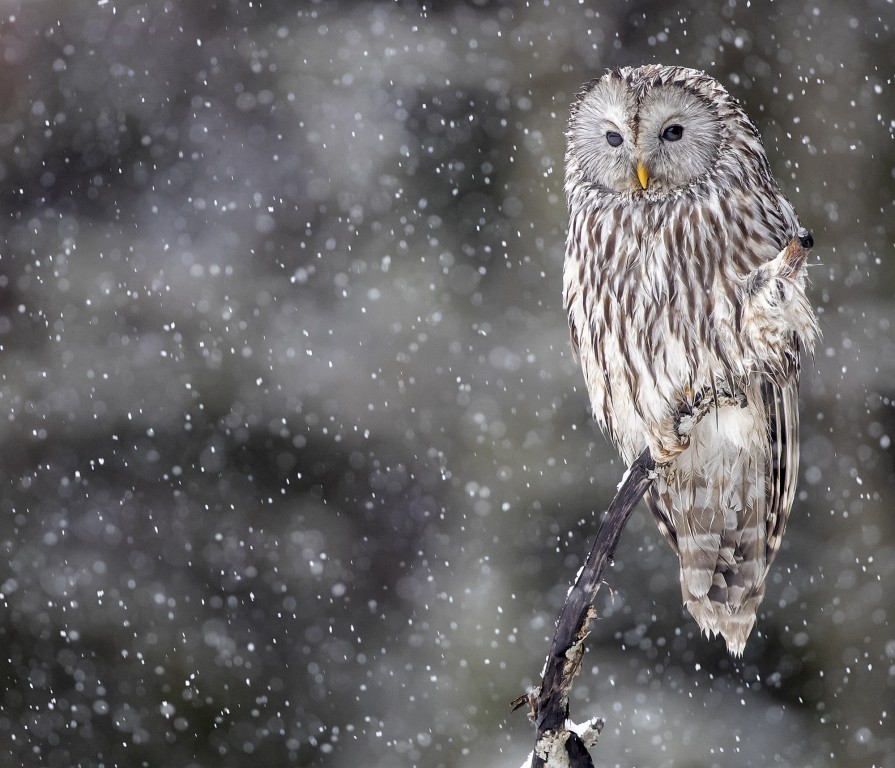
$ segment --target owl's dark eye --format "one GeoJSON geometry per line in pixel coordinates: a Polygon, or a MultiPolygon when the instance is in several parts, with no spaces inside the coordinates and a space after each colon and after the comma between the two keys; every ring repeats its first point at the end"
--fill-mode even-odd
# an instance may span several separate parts
{"type": "Polygon", "coordinates": [[[674,124],[667,127],[661,134],[661,138],[666,141],[678,141],[683,137],[684,127],[678,124],[674,124]]]}
{"type": "Polygon", "coordinates": [[[618,147],[622,144],[623,140],[622,136],[618,133],[613,131],[609,131],[606,135],[606,139],[610,146],[614,147],[618,147]]]}

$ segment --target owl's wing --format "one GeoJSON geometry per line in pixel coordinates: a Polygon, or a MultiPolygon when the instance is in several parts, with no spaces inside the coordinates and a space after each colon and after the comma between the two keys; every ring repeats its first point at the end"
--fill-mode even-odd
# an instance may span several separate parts
{"type": "MultiPolygon", "coordinates": [[[[794,501],[798,475],[799,451],[798,376],[797,372],[781,384],[765,376],[761,384],[761,390],[768,431],[769,451],[766,486],[768,499],[765,510],[766,520],[766,570],[770,565],[780,547],[788,517],[794,501]]],[[[667,492],[667,486],[663,489],[655,483],[644,498],[663,536],[675,552],[678,553],[678,537],[672,518],[672,499],[667,492]]]]}
{"type": "Polygon", "coordinates": [[[784,531],[795,496],[799,464],[798,373],[795,372],[781,383],[766,377],[761,386],[767,420],[770,452],[768,463],[768,501],[766,509],[766,567],[769,567],[780,547],[784,531]]]}
{"type": "Polygon", "coordinates": [[[677,535],[670,516],[671,512],[671,500],[661,493],[654,483],[650,488],[648,493],[643,497],[656,522],[660,532],[677,555],[678,553],[677,535]]]}

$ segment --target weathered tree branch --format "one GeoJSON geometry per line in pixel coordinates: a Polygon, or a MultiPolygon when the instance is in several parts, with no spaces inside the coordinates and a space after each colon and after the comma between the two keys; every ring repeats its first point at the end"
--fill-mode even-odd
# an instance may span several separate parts
{"type": "MultiPolygon", "coordinates": [[[[513,703],[518,707],[528,701],[537,731],[536,743],[530,768],[541,768],[563,765],[572,768],[593,768],[586,742],[578,732],[567,730],[566,723],[569,712],[569,693],[581,663],[590,620],[595,615],[592,607],[607,565],[611,562],[622,533],[633,510],[655,478],[655,463],[646,448],[630,467],[605,515],[586,561],[567,597],[558,621],[539,690],[513,703]]],[[[585,738],[592,744],[603,723],[594,720],[585,738]]]]}

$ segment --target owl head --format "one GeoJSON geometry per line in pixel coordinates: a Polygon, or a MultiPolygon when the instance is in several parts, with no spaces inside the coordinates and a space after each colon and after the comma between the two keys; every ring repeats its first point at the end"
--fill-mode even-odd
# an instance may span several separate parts
{"type": "Polygon", "coordinates": [[[604,76],[585,85],[573,105],[568,130],[567,168],[569,181],[620,195],[649,198],[664,196],[671,192],[723,174],[745,181],[748,176],[768,177],[767,162],[757,131],[740,106],[717,81],[702,72],[682,67],[647,65],[641,67],[610,70],[604,76]],[[737,152],[729,151],[734,140],[742,145],[737,152]]]}

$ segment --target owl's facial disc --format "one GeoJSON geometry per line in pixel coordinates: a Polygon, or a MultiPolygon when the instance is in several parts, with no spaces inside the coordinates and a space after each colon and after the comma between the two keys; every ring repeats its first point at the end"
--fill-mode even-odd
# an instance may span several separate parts
{"type": "Polygon", "coordinates": [[[604,79],[595,83],[593,88],[583,96],[573,113],[569,128],[569,144],[578,158],[583,175],[591,182],[604,189],[619,193],[636,191],[641,188],[633,170],[636,166],[635,152],[636,128],[632,119],[637,108],[635,93],[622,79],[604,79]]]}
{"type": "MultiPolygon", "coordinates": [[[[721,140],[721,124],[705,99],[689,90],[671,83],[646,90],[638,109],[638,131],[636,149],[637,158],[647,171],[649,188],[656,192],[678,188],[698,180],[711,170],[719,151],[721,140]]],[[[638,175],[643,185],[643,178],[638,170],[638,175]]]]}
{"type": "Polygon", "coordinates": [[[620,194],[655,196],[690,184],[705,176],[712,168],[719,153],[722,137],[722,125],[709,99],[691,88],[677,82],[629,81],[625,78],[609,76],[594,83],[577,104],[570,121],[569,142],[584,177],[601,188],[620,194]]]}

